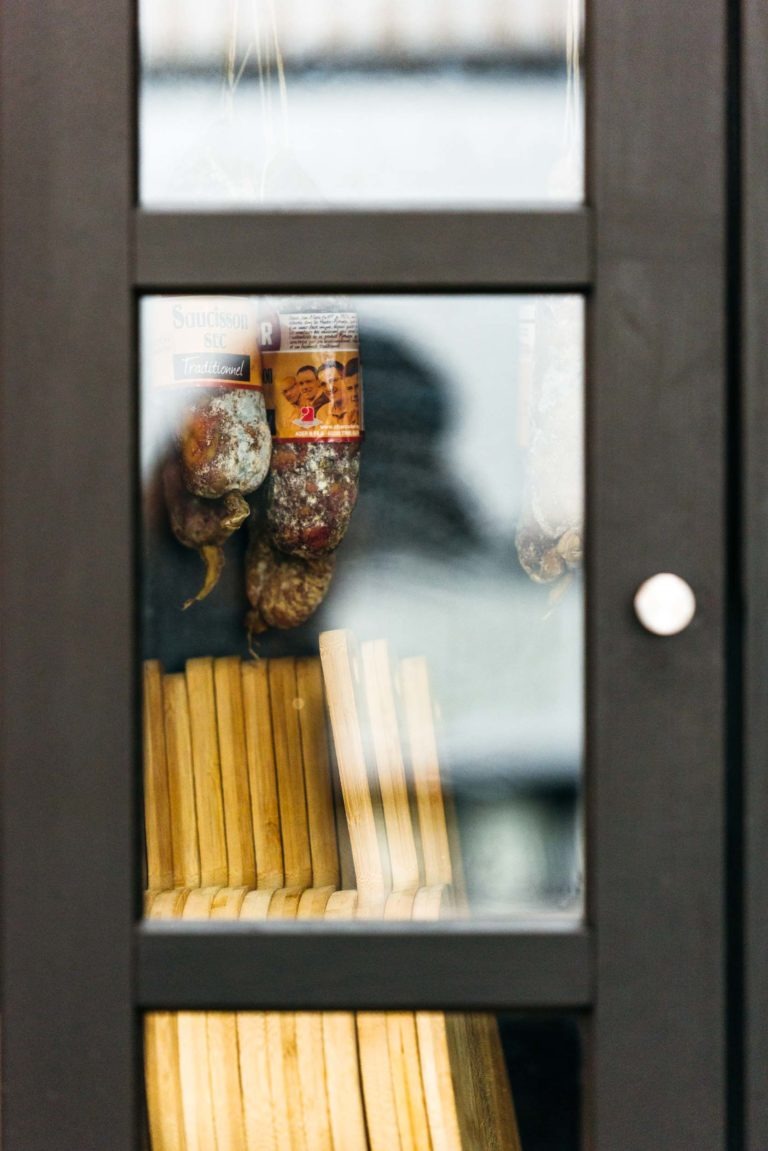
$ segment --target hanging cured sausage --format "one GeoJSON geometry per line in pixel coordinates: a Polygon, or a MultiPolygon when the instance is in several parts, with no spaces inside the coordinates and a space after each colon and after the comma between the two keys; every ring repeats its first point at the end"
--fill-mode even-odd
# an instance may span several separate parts
{"type": "Polygon", "coordinates": [[[335,551],[345,534],[357,499],[363,420],[357,315],[341,302],[303,299],[275,301],[262,314],[260,337],[267,394],[274,411],[275,437],[267,489],[267,528],[271,544],[285,553],[308,561],[335,551]]]}

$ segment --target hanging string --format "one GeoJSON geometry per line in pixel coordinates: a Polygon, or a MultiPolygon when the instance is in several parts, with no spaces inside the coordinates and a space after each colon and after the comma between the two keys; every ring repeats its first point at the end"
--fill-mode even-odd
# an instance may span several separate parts
{"type": "Polygon", "coordinates": [[[225,67],[223,90],[223,101],[225,114],[231,118],[233,114],[233,102],[236,83],[235,78],[235,70],[237,58],[239,11],[239,0],[231,0],[230,30],[225,67]]]}
{"type": "Polygon", "coordinates": [[[288,100],[284,64],[280,47],[275,4],[275,0],[269,0],[270,15],[273,44],[277,71],[280,100],[280,123],[281,127],[280,138],[281,145],[286,147],[288,143],[288,100]]]}
{"type": "MultiPolygon", "coordinates": [[[[269,96],[268,92],[269,76],[269,62],[265,58],[265,51],[262,34],[262,28],[260,16],[260,0],[253,0],[251,7],[252,11],[253,38],[252,42],[255,47],[258,73],[260,116],[264,149],[264,153],[267,157],[272,153],[271,123],[269,112],[269,96]]],[[[264,200],[263,168],[260,183],[260,189],[261,199],[264,200]]]]}
{"type": "MultiPolygon", "coordinates": [[[[239,0],[233,0],[231,18],[230,33],[225,70],[224,96],[232,111],[234,103],[234,94],[240,83],[253,51],[254,43],[253,37],[245,51],[236,73],[238,43],[240,34],[239,0]]],[[[256,27],[256,35],[258,38],[258,20],[254,19],[256,27]]],[[[261,62],[259,68],[261,76],[261,62]]]]}

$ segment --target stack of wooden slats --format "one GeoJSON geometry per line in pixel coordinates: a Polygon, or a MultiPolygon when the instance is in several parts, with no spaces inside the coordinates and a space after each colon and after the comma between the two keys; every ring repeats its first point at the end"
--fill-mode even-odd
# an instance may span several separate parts
{"type": "MultiPolygon", "coordinates": [[[[321,635],[321,658],[285,658],[243,663],[237,658],[189,660],[185,673],[165,674],[155,661],[144,667],[144,759],[147,880],[146,913],[149,917],[198,919],[343,918],[433,918],[462,911],[462,884],[440,777],[426,664],[420,659],[404,660],[394,678],[385,642],[364,643],[358,653],[348,632],[321,635]]],[[[150,1014],[145,1023],[146,1092],[153,1151],[520,1151],[516,1123],[494,1017],[430,1012],[350,1013],[181,1013],[150,1014]]]]}

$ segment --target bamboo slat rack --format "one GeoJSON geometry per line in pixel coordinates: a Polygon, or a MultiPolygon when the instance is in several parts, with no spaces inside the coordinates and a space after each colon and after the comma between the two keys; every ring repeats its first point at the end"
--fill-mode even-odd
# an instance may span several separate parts
{"type": "MultiPolygon", "coordinates": [[[[242,661],[237,657],[191,659],[182,673],[166,674],[155,660],[144,665],[144,763],[146,882],[145,912],[149,917],[198,919],[349,918],[425,919],[464,913],[464,892],[456,837],[452,837],[440,772],[426,662],[419,658],[403,660],[394,672],[385,641],[357,644],[348,632],[323,633],[319,657],[242,661]]],[[[520,1151],[517,1126],[495,1018],[478,1014],[446,1015],[438,1012],[354,1013],[179,1012],[150,1014],[144,1023],[147,1111],[153,1151],[520,1151]]]]}

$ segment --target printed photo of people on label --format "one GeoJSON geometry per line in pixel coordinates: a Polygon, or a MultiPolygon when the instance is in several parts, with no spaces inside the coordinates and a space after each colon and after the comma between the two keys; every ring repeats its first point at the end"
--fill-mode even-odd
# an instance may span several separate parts
{"type": "Polygon", "coordinates": [[[308,351],[280,352],[270,356],[271,386],[275,412],[277,439],[357,439],[361,436],[362,426],[360,364],[357,351],[308,351]]]}

